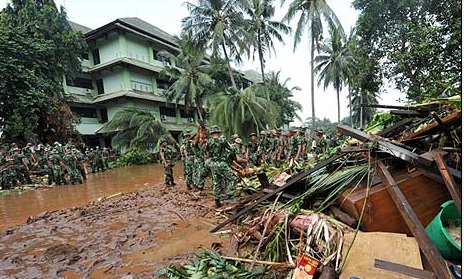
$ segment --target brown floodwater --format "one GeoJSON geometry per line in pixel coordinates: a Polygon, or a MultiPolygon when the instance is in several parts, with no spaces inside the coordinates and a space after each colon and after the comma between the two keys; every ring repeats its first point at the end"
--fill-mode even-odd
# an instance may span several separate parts
{"type": "MultiPolygon", "coordinates": [[[[159,164],[124,167],[97,173],[89,173],[88,178],[83,184],[48,187],[25,191],[21,193],[13,192],[0,197],[0,231],[12,226],[26,222],[29,216],[33,216],[46,211],[53,211],[83,205],[98,198],[110,196],[117,193],[128,193],[146,188],[148,184],[161,183],[164,179],[163,167],[159,164]]],[[[178,180],[182,178],[182,168],[179,162],[174,168],[174,177],[178,180]]]]}

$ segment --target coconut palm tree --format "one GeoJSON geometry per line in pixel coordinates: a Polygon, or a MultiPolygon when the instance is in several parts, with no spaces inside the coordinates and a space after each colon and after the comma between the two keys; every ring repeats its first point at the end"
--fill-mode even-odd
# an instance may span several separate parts
{"type": "Polygon", "coordinates": [[[374,105],[378,104],[378,92],[370,92],[366,90],[353,90],[352,98],[351,102],[353,107],[353,114],[354,124],[359,128],[364,128],[373,118],[376,112],[375,108],[368,106],[370,105],[374,105]]]}
{"type": "Polygon", "coordinates": [[[127,108],[117,112],[112,120],[105,125],[102,131],[111,132],[116,132],[116,135],[112,139],[112,146],[113,146],[122,152],[124,152],[130,149],[149,150],[154,150],[158,142],[161,137],[169,137],[174,144],[175,141],[163,125],[151,112],[134,108],[127,108]]]}
{"type": "Polygon", "coordinates": [[[237,63],[241,61],[240,49],[247,49],[242,39],[245,33],[243,15],[239,10],[235,0],[199,0],[197,5],[187,2],[186,3],[190,15],[182,19],[182,33],[191,38],[195,44],[201,45],[211,49],[213,57],[218,56],[221,52],[228,64],[228,72],[233,88],[238,89],[235,81],[230,63],[230,58],[234,58],[237,63]]]}
{"type": "Polygon", "coordinates": [[[296,112],[302,110],[301,104],[291,99],[293,96],[293,91],[297,90],[301,90],[301,88],[297,86],[290,88],[287,84],[290,80],[290,78],[285,79],[284,82],[281,82],[280,77],[281,71],[276,72],[272,71],[268,73],[266,78],[268,81],[266,84],[267,90],[269,94],[270,100],[271,100],[278,104],[280,110],[280,114],[276,116],[276,126],[279,127],[283,125],[288,124],[296,119],[302,121],[296,112]]]}
{"type": "MultiPolygon", "coordinates": [[[[294,49],[301,42],[304,31],[307,29],[309,34],[311,53],[310,67],[311,83],[312,120],[313,128],[315,125],[315,120],[316,118],[315,113],[314,90],[314,52],[315,48],[319,49],[319,42],[322,37],[323,31],[322,19],[331,24],[337,26],[341,26],[340,22],[335,14],[326,2],[326,0],[292,0],[285,16],[284,15],[284,20],[290,21],[300,14],[294,36],[294,49]]],[[[285,0],[281,1],[285,3],[285,0]]]]}
{"type": "Polygon", "coordinates": [[[250,17],[246,19],[247,35],[251,36],[249,41],[253,47],[253,52],[257,51],[260,64],[262,79],[264,84],[266,84],[265,67],[265,63],[264,56],[266,52],[275,51],[273,40],[274,39],[284,44],[284,41],[281,34],[287,35],[291,33],[291,28],[287,25],[281,22],[271,20],[275,13],[275,8],[272,4],[273,0],[248,0],[244,2],[243,9],[245,13],[250,17]]]}
{"type": "Polygon", "coordinates": [[[190,38],[177,38],[180,52],[177,56],[164,51],[158,54],[169,59],[174,64],[166,64],[161,74],[169,76],[169,78],[176,81],[167,89],[166,95],[168,101],[174,101],[177,103],[182,100],[184,102],[185,110],[189,111],[192,106],[196,108],[199,119],[200,125],[204,125],[204,110],[203,105],[206,89],[213,84],[213,80],[208,73],[210,67],[205,61],[205,50],[200,46],[192,44],[190,38]]]}
{"type": "Polygon", "coordinates": [[[318,85],[322,84],[325,91],[331,82],[337,94],[338,123],[340,124],[340,92],[342,89],[344,83],[346,83],[350,76],[354,61],[349,51],[346,37],[341,27],[337,27],[331,26],[330,31],[330,36],[324,43],[321,48],[322,53],[315,57],[315,61],[316,65],[315,70],[319,75],[318,80],[318,85]]]}
{"type": "Polygon", "coordinates": [[[236,90],[231,89],[226,91],[221,91],[209,100],[209,108],[210,122],[218,125],[226,129],[224,132],[229,135],[235,133],[242,137],[247,137],[248,134],[257,130],[275,126],[275,117],[279,112],[277,104],[266,98],[263,85],[255,84],[244,89],[236,90]]]}

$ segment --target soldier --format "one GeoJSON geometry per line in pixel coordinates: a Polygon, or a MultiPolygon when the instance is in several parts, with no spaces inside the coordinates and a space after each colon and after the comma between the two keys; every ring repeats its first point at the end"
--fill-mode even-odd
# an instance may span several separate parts
{"type": "Polygon", "coordinates": [[[109,162],[108,164],[109,158],[109,152],[107,147],[104,147],[102,153],[102,162],[103,170],[101,171],[104,171],[108,169],[109,167],[109,162]]]}
{"type": "Polygon", "coordinates": [[[183,164],[184,177],[188,190],[193,189],[194,183],[193,183],[194,161],[193,144],[191,138],[191,134],[189,130],[186,130],[183,134],[184,139],[181,145],[180,150],[181,155],[183,164]]]}
{"type": "Polygon", "coordinates": [[[1,189],[5,190],[9,189],[13,187],[15,183],[14,170],[13,171],[14,166],[11,157],[8,156],[4,150],[0,149],[0,163],[1,185],[1,189]]]}
{"type": "Polygon", "coordinates": [[[69,179],[69,183],[73,185],[76,183],[80,183],[80,185],[83,181],[83,179],[79,172],[77,168],[77,159],[70,149],[65,149],[65,152],[63,157],[63,161],[65,165],[65,168],[67,172],[69,179]]]}
{"type": "Polygon", "coordinates": [[[93,160],[93,164],[92,172],[94,173],[100,171],[105,171],[105,169],[103,163],[103,155],[102,150],[98,147],[100,146],[96,146],[94,153],[93,160]]]}
{"type": "Polygon", "coordinates": [[[173,162],[175,150],[169,145],[168,146],[168,142],[167,138],[163,138],[161,142],[160,153],[160,155],[161,161],[164,167],[165,177],[165,185],[167,186],[172,185],[176,185],[175,181],[174,183],[173,171],[172,169],[174,165],[174,162],[173,162]]]}
{"type": "Polygon", "coordinates": [[[194,184],[199,190],[203,190],[204,186],[205,180],[209,173],[209,169],[206,163],[206,154],[205,147],[208,140],[207,132],[205,126],[198,126],[197,133],[195,137],[192,142],[192,149],[194,156],[194,165],[193,176],[194,184]]]}
{"type": "Polygon", "coordinates": [[[206,144],[206,155],[210,160],[210,166],[214,199],[216,207],[221,207],[221,193],[225,188],[228,199],[232,199],[235,191],[235,183],[230,179],[234,177],[233,171],[232,172],[228,163],[229,155],[232,150],[228,142],[220,137],[220,128],[215,125],[211,127],[210,132],[211,137],[206,144]]]}
{"type": "Polygon", "coordinates": [[[254,133],[254,132],[250,134],[250,141],[247,146],[245,155],[246,159],[254,165],[257,166],[259,166],[258,154],[258,139],[256,133],[254,133]]]}
{"type": "Polygon", "coordinates": [[[287,158],[288,162],[292,159],[298,162],[300,159],[302,147],[301,144],[301,138],[297,135],[297,131],[294,127],[290,129],[289,148],[289,155],[287,158]]]}
{"type": "Polygon", "coordinates": [[[15,172],[18,179],[21,183],[25,183],[32,184],[32,181],[29,174],[29,168],[28,163],[24,155],[20,152],[19,148],[15,147],[12,151],[13,153],[12,158],[14,162],[15,168],[15,172]]]}
{"type": "Polygon", "coordinates": [[[79,172],[84,180],[87,180],[87,175],[85,165],[85,157],[83,153],[79,150],[76,148],[75,147],[72,151],[76,158],[76,162],[77,168],[79,172]]]}
{"type": "Polygon", "coordinates": [[[48,164],[52,171],[53,182],[54,182],[58,185],[66,185],[67,183],[65,177],[65,175],[63,169],[64,165],[63,160],[58,149],[53,148],[49,157],[48,158],[48,164]]]}
{"type": "Polygon", "coordinates": [[[248,161],[246,158],[245,152],[244,152],[243,148],[243,144],[241,139],[240,138],[236,138],[234,142],[233,150],[234,152],[233,162],[235,166],[239,167],[240,172],[241,171],[245,168],[246,168],[248,161]]]}

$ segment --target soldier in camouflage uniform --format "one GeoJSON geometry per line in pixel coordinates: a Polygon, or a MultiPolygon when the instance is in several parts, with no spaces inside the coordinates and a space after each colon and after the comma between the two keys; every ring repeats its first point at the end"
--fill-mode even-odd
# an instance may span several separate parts
{"type": "Polygon", "coordinates": [[[160,153],[161,163],[162,163],[164,167],[165,179],[165,184],[166,186],[173,185],[177,185],[174,181],[173,175],[174,157],[175,150],[169,145],[168,144],[168,140],[165,138],[161,140],[160,153]]]}
{"type": "Polygon", "coordinates": [[[292,159],[298,162],[301,160],[301,156],[302,144],[301,137],[297,134],[297,130],[295,128],[291,128],[290,130],[289,147],[289,155],[287,159],[289,161],[292,159]]]}
{"type": "Polygon", "coordinates": [[[200,190],[204,190],[205,179],[208,175],[210,173],[209,168],[206,163],[206,154],[205,147],[208,139],[206,130],[204,126],[198,126],[197,133],[195,137],[192,142],[192,148],[194,159],[194,170],[193,175],[194,185],[200,190]]]}
{"type": "Polygon", "coordinates": [[[29,168],[28,163],[24,155],[21,153],[19,148],[15,147],[12,151],[13,153],[12,158],[14,162],[15,167],[15,171],[17,178],[20,182],[21,183],[26,184],[24,183],[32,184],[32,181],[29,174],[29,168]]]}
{"type": "Polygon", "coordinates": [[[256,166],[259,166],[258,153],[258,139],[256,133],[251,133],[250,136],[250,141],[247,146],[245,156],[249,162],[256,166]]]}
{"type": "Polygon", "coordinates": [[[194,184],[193,181],[194,163],[194,159],[193,144],[191,138],[191,134],[189,130],[186,130],[183,134],[184,138],[180,148],[183,166],[184,178],[188,189],[193,189],[194,184]]]}
{"type": "Polygon", "coordinates": [[[83,179],[78,169],[77,168],[77,159],[70,149],[65,149],[65,152],[63,157],[63,161],[65,165],[66,172],[67,172],[69,180],[69,183],[73,185],[78,183],[82,183],[83,179]]]}
{"type": "Polygon", "coordinates": [[[85,166],[85,157],[83,153],[79,150],[77,148],[73,148],[72,151],[76,158],[76,162],[77,168],[83,179],[84,180],[88,179],[87,178],[87,176],[85,166]]]}
{"type": "Polygon", "coordinates": [[[104,147],[102,153],[102,159],[103,171],[107,170],[109,167],[109,152],[107,147],[104,147]]]}
{"type": "Polygon", "coordinates": [[[49,157],[48,158],[49,162],[48,160],[49,165],[52,170],[52,174],[53,180],[57,185],[63,185],[67,184],[66,182],[65,175],[63,169],[64,164],[63,161],[62,157],[60,154],[59,150],[55,148],[53,148],[49,157]]]}
{"type": "Polygon", "coordinates": [[[221,207],[221,193],[225,188],[228,199],[234,198],[233,197],[235,189],[235,184],[231,179],[233,179],[234,175],[228,163],[229,159],[229,155],[232,151],[228,142],[224,139],[220,137],[220,128],[217,126],[212,126],[210,130],[211,137],[206,144],[206,155],[210,160],[210,166],[214,199],[216,207],[221,207]]]}
{"type": "Polygon", "coordinates": [[[14,178],[15,180],[14,173],[14,166],[11,157],[8,156],[4,150],[0,150],[0,163],[1,185],[1,189],[5,190],[13,187],[15,183],[14,178]]]}

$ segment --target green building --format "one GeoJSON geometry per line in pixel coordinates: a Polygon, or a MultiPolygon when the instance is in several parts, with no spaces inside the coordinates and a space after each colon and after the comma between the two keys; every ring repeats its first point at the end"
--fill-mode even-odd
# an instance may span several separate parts
{"type": "MultiPolygon", "coordinates": [[[[117,19],[105,25],[93,30],[70,21],[72,27],[82,32],[89,47],[88,55],[82,62],[82,74],[74,80],[66,80],[66,86],[65,90],[70,97],[70,108],[80,119],[80,124],[76,124],[76,128],[88,146],[111,146],[111,134],[104,133],[102,127],[119,111],[125,108],[136,108],[145,109],[153,112],[156,118],[161,120],[172,135],[177,138],[185,127],[195,122],[197,117],[192,109],[188,114],[183,108],[182,104],[168,103],[163,94],[171,84],[170,80],[163,79],[160,73],[166,63],[171,63],[158,56],[159,52],[163,50],[176,54],[178,51],[178,47],[173,36],[150,24],[138,18],[132,17],[117,19]]],[[[260,82],[258,73],[252,70],[243,72],[244,77],[251,83],[260,82]]]]}

